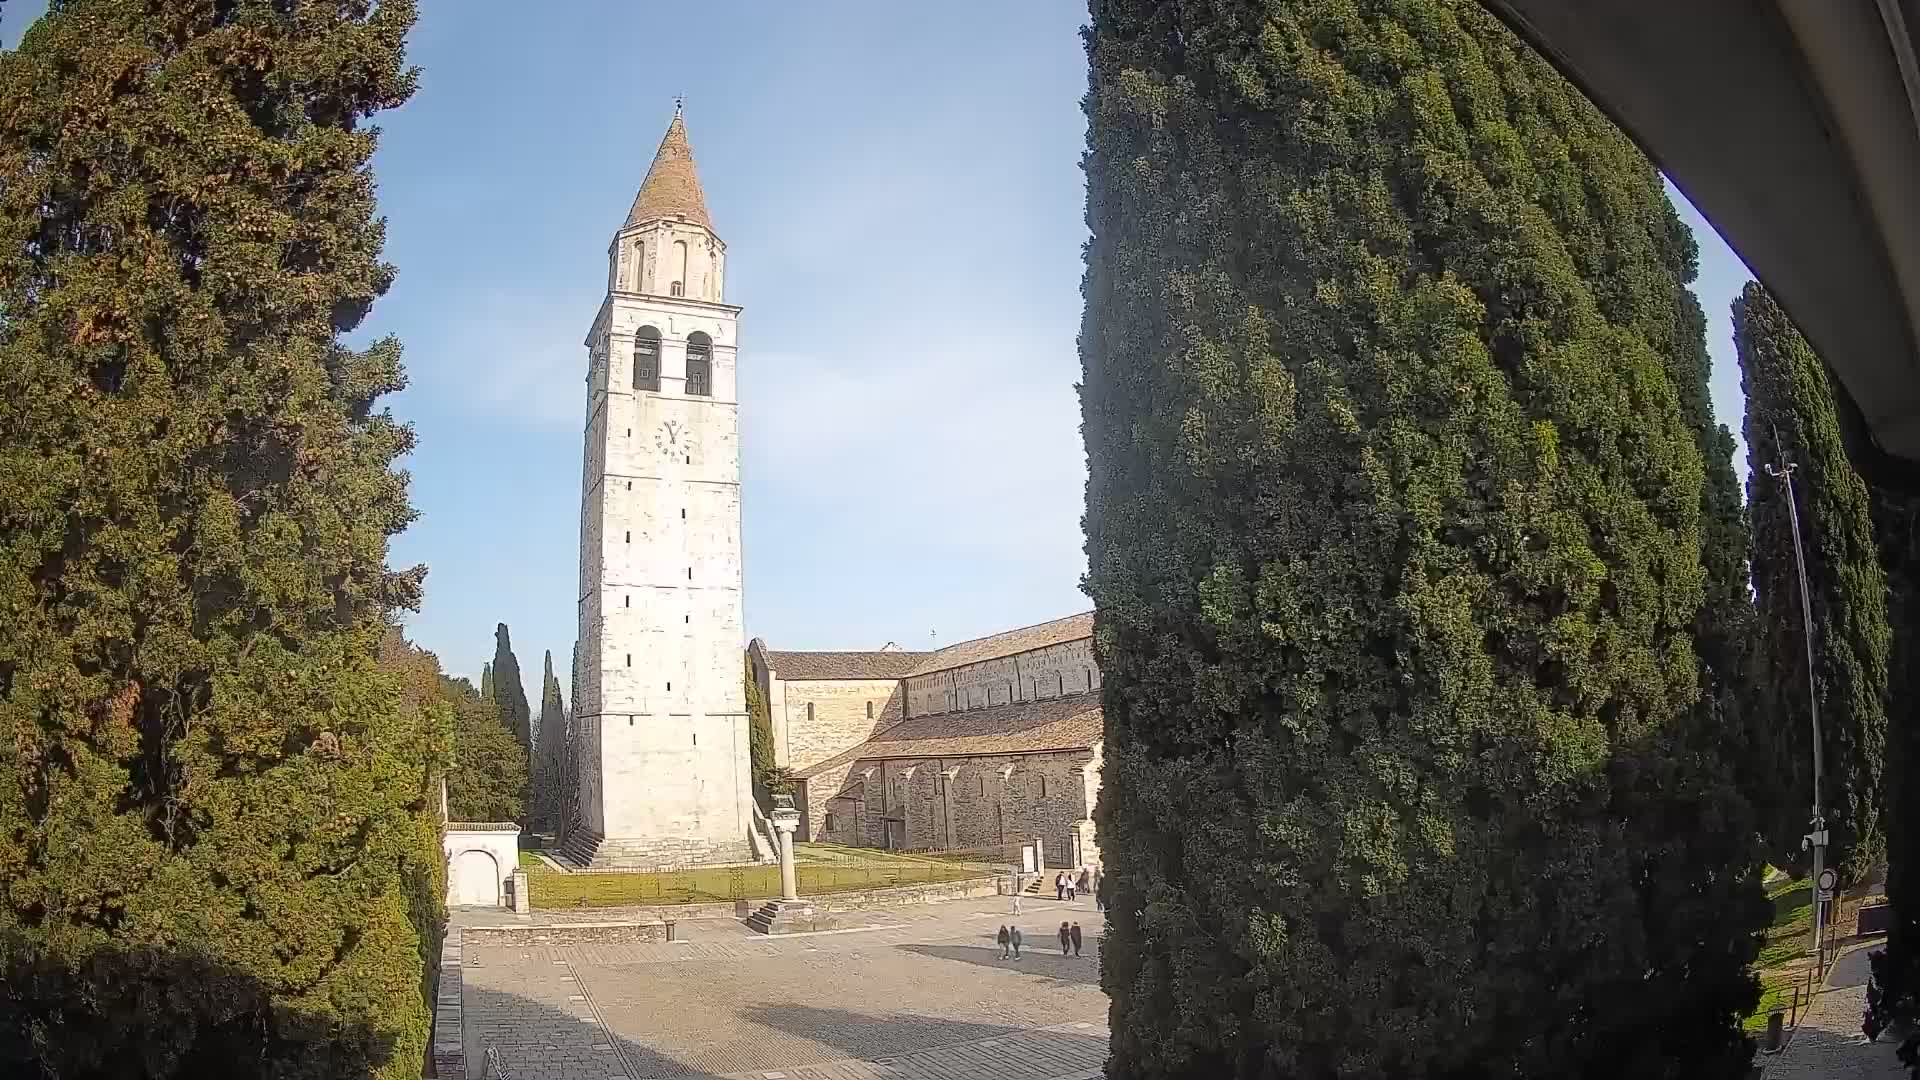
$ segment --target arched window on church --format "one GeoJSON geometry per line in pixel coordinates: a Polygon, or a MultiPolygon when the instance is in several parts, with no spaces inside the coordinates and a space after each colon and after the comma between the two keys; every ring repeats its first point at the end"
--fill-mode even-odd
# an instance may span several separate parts
{"type": "Polygon", "coordinates": [[[688,277],[688,246],[685,240],[674,242],[674,264],[675,272],[670,291],[672,296],[679,297],[685,295],[685,283],[688,277]]]}
{"type": "Polygon", "coordinates": [[[688,338],[686,358],[686,393],[691,395],[712,396],[712,377],[711,340],[704,332],[694,331],[688,338]]]}
{"type": "Polygon", "coordinates": [[[660,390],[660,330],[651,326],[643,326],[636,332],[634,344],[633,369],[633,386],[635,390],[656,391],[660,390]]]}

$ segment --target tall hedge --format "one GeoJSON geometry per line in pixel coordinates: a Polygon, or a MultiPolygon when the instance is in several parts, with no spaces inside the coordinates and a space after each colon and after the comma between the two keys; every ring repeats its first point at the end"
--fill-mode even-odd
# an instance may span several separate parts
{"type": "Polygon", "coordinates": [[[376,659],[390,611],[416,605],[424,570],[388,571],[387,541],[413,517],[398,460],[413,438],[379,403],[404,383],[398,342],[345,343],[392,281],[375,202],[371,116],[405,102],[415,87],[402,50],[416,11],[411,0],[337,4],[178,0],[62,0],[0,59],[0,836],[0,1075],[418,1077],[428,1031],[418,915],[423,837],[432,830],[434,725],[376,659]]]}
{"type": "Polygon", "coordinates": [[[1888,746],[1886,709],[1891,641],[1887,605],[1887,584],[1874,531],[1870,493],[1846,456],[1833,397],[1821,361],[1761,285],[1750,282],[1733,304],[1735,335],[1747,405],[1745,432],[1749,453],[1749,493],[1752,510],[1753,584],[1765,640],[1773,662],[1766,700],[1788,755],[1781,775],[1804,833],[1811,804],[1811,740],[1805,630],[1785,485],[1766,468],[1791,461],[1813,619],[1817,687],[1823,748],[1821,795],[1830,833],[1829,862],[1849,881],[1862,877],[1885,856],[1885,771],[1888,746]]]}
{"type": "Polygon", "coordinates": [[[1737,1024],[1758,993],[1746,969],[1764,910],[1757,891],[1753,817],[1702,689],[1710,677],[1694,641],[1711,578],[1703,565],[1704,446],[1726,452],[1702,411],[1700,324],[1684,308],[1691,261],[1653,168],[1602,116],[1473,3],[1446,0],[1094,1],[1089,32],[1089,201],[1082,404],[1090,472],[1086,524],[1106,717],[1104,786],[1097,813],[1112,905],[1101,979],[1112,1000],[1112,1077],[1740,1076],[1752,1052],[1737,1024]]]}

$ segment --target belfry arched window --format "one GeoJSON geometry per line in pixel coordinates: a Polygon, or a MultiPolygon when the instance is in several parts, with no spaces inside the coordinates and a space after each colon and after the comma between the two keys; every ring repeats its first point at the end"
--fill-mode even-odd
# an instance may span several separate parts
{"type": "Polygon", "coordinates": [[[711,340],[705,333],[694,331],[688,338],[686,357],[686,393],[690,395],[712,396],[712,377],[711,340]]]}
{"type": "Polygon", "coordinates": [[[660,390],[660,330],[651,326],[643,326],[636,333],[634,341],[633,370],[633,386],[635,390],[656,391],[660,390]]]}

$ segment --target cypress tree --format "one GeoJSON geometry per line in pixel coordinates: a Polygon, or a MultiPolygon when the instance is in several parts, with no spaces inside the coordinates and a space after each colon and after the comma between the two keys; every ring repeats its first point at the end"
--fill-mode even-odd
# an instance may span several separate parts
{"type": "Polygon", "coordinates": [[[479,693],[482,699],[490,701],[494,700],[494,687],[493,664],[484,662],[479,693]]]}
{"type": "Polygon", "coordinates": [[[1733,304],[1735,335],[1747,405],[1745,431],[1749,455],[1753,579],[1762,633],[1773,662],[1765,696],[1785,753],[1781,779],[1803,826],[1811,803],[1811,765],[1805,632],[1785,484],[1766,469],[1791,460],[1813,619],[1823,753],[1821,793],[1830,833],[1828,860],[1846,882],[1859,879],[1885,858],[1884,779],[1887,739],[1886,701],[1891,633],[1888,622],[1887,584],[1873,527],[1870,493],[1845,456],[1834,400],[1821,362],[1762,286],[1750,282],[1733,304]]]}
{"type": "Polygon", "coordinates": [[[1107,723],[1099,822],[1111,905],[1101,981],[1113,1000],[1111,1076],[1739,1076],[1752,1052],[1737,1023],[1755,999],[1752,817],[1701,694],[1710,673],[1693,643],[1709,584],[1701,510],[1710,502],[1702,445],[1725,453],[1679,340],[1704,331],[1685,308],[1689,262],[1653,168],[1594,108],[1474,4],[1444,0],[1181,4],[1095,0],[1089,32],[1089,208],[1082,402],[1090,470],[1086,527],[1107,723]]]}
{"type": "MultiPolygon", "coordinates": [[[[1895,915],[1885,950],[1871,957],[1876,990],[1870,991],[1870,1013],[1865,1028],[1871,1038],[1893,1018],[1911,1022],[1920,1018],[1920,696],[1920,601],[1920,500],[1909,494],[1878,490],[1874,503],[1874,526],[1882,563],[1888,578],[1891,645],[1889,657],[1887,791],[1887,894],[1895,915]]],[[[1920,1035],[1910,1036],[1907,1043],[1920,1058],[1920,1035]]]]}
{"type": "Polygon", "coordinates": [[[770,710],[754,675],[752,662],[749,657],[745,665],[744,683],[749,720],[750,752],[750,765],[755,798],[765,807],[771,807],[771,787],[774,777],[775,750],[770,720],[770,710]]]}
{"type": "Polygon", "coordinates": [[[538,828],[544,831],[556,830],[562,802],[559,784],[564,763],[565,719],[559,684],[554,674],[551,651],[544,653],[543,687],[538,739],[534,751],[536,766],[534,773],[535,802],[534,815],[538,828]]]}
{"type": "Polygon", "coordinates": [[[425,570],[388,571],[387,543],[412,517],[398,460],[413,438],[378,401],[404,384],[398,342],[344,343],[391,281],[370,167],[377,131],[365,121],[413,93],[403,45],[415,12],[411,0],[329,5],[183,0],[61,0],[0,61],[0,526],[0,1014],[0,1075],[199,1077],[244,1068],[277,1077],[420,1076],[426,1037],[418,876],[433,838],[434,724],[377,659],[390,612],[416,606],[425,570]]]}
{"type": "Polygon", "coordinates": [[[507,624],[499,623],[496,629],[496,651],[491,671],[492,679],[492,698],[499,706],[500,721],[520,740],[523,750],[531,751],[531,712],[522,681],[517,658],[512,649],[507,624]]]}

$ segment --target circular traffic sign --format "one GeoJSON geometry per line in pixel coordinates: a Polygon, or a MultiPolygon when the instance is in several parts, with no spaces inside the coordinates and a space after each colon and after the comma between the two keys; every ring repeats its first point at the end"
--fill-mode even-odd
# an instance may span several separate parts
{"type": "Polygon", "coordinates": [[[1818,889],[1823,892],[1831,892],[1837,884],[1837,874],[1833,869],[1827,868],[1822,870],[1818,878],[1818,889]]]}

